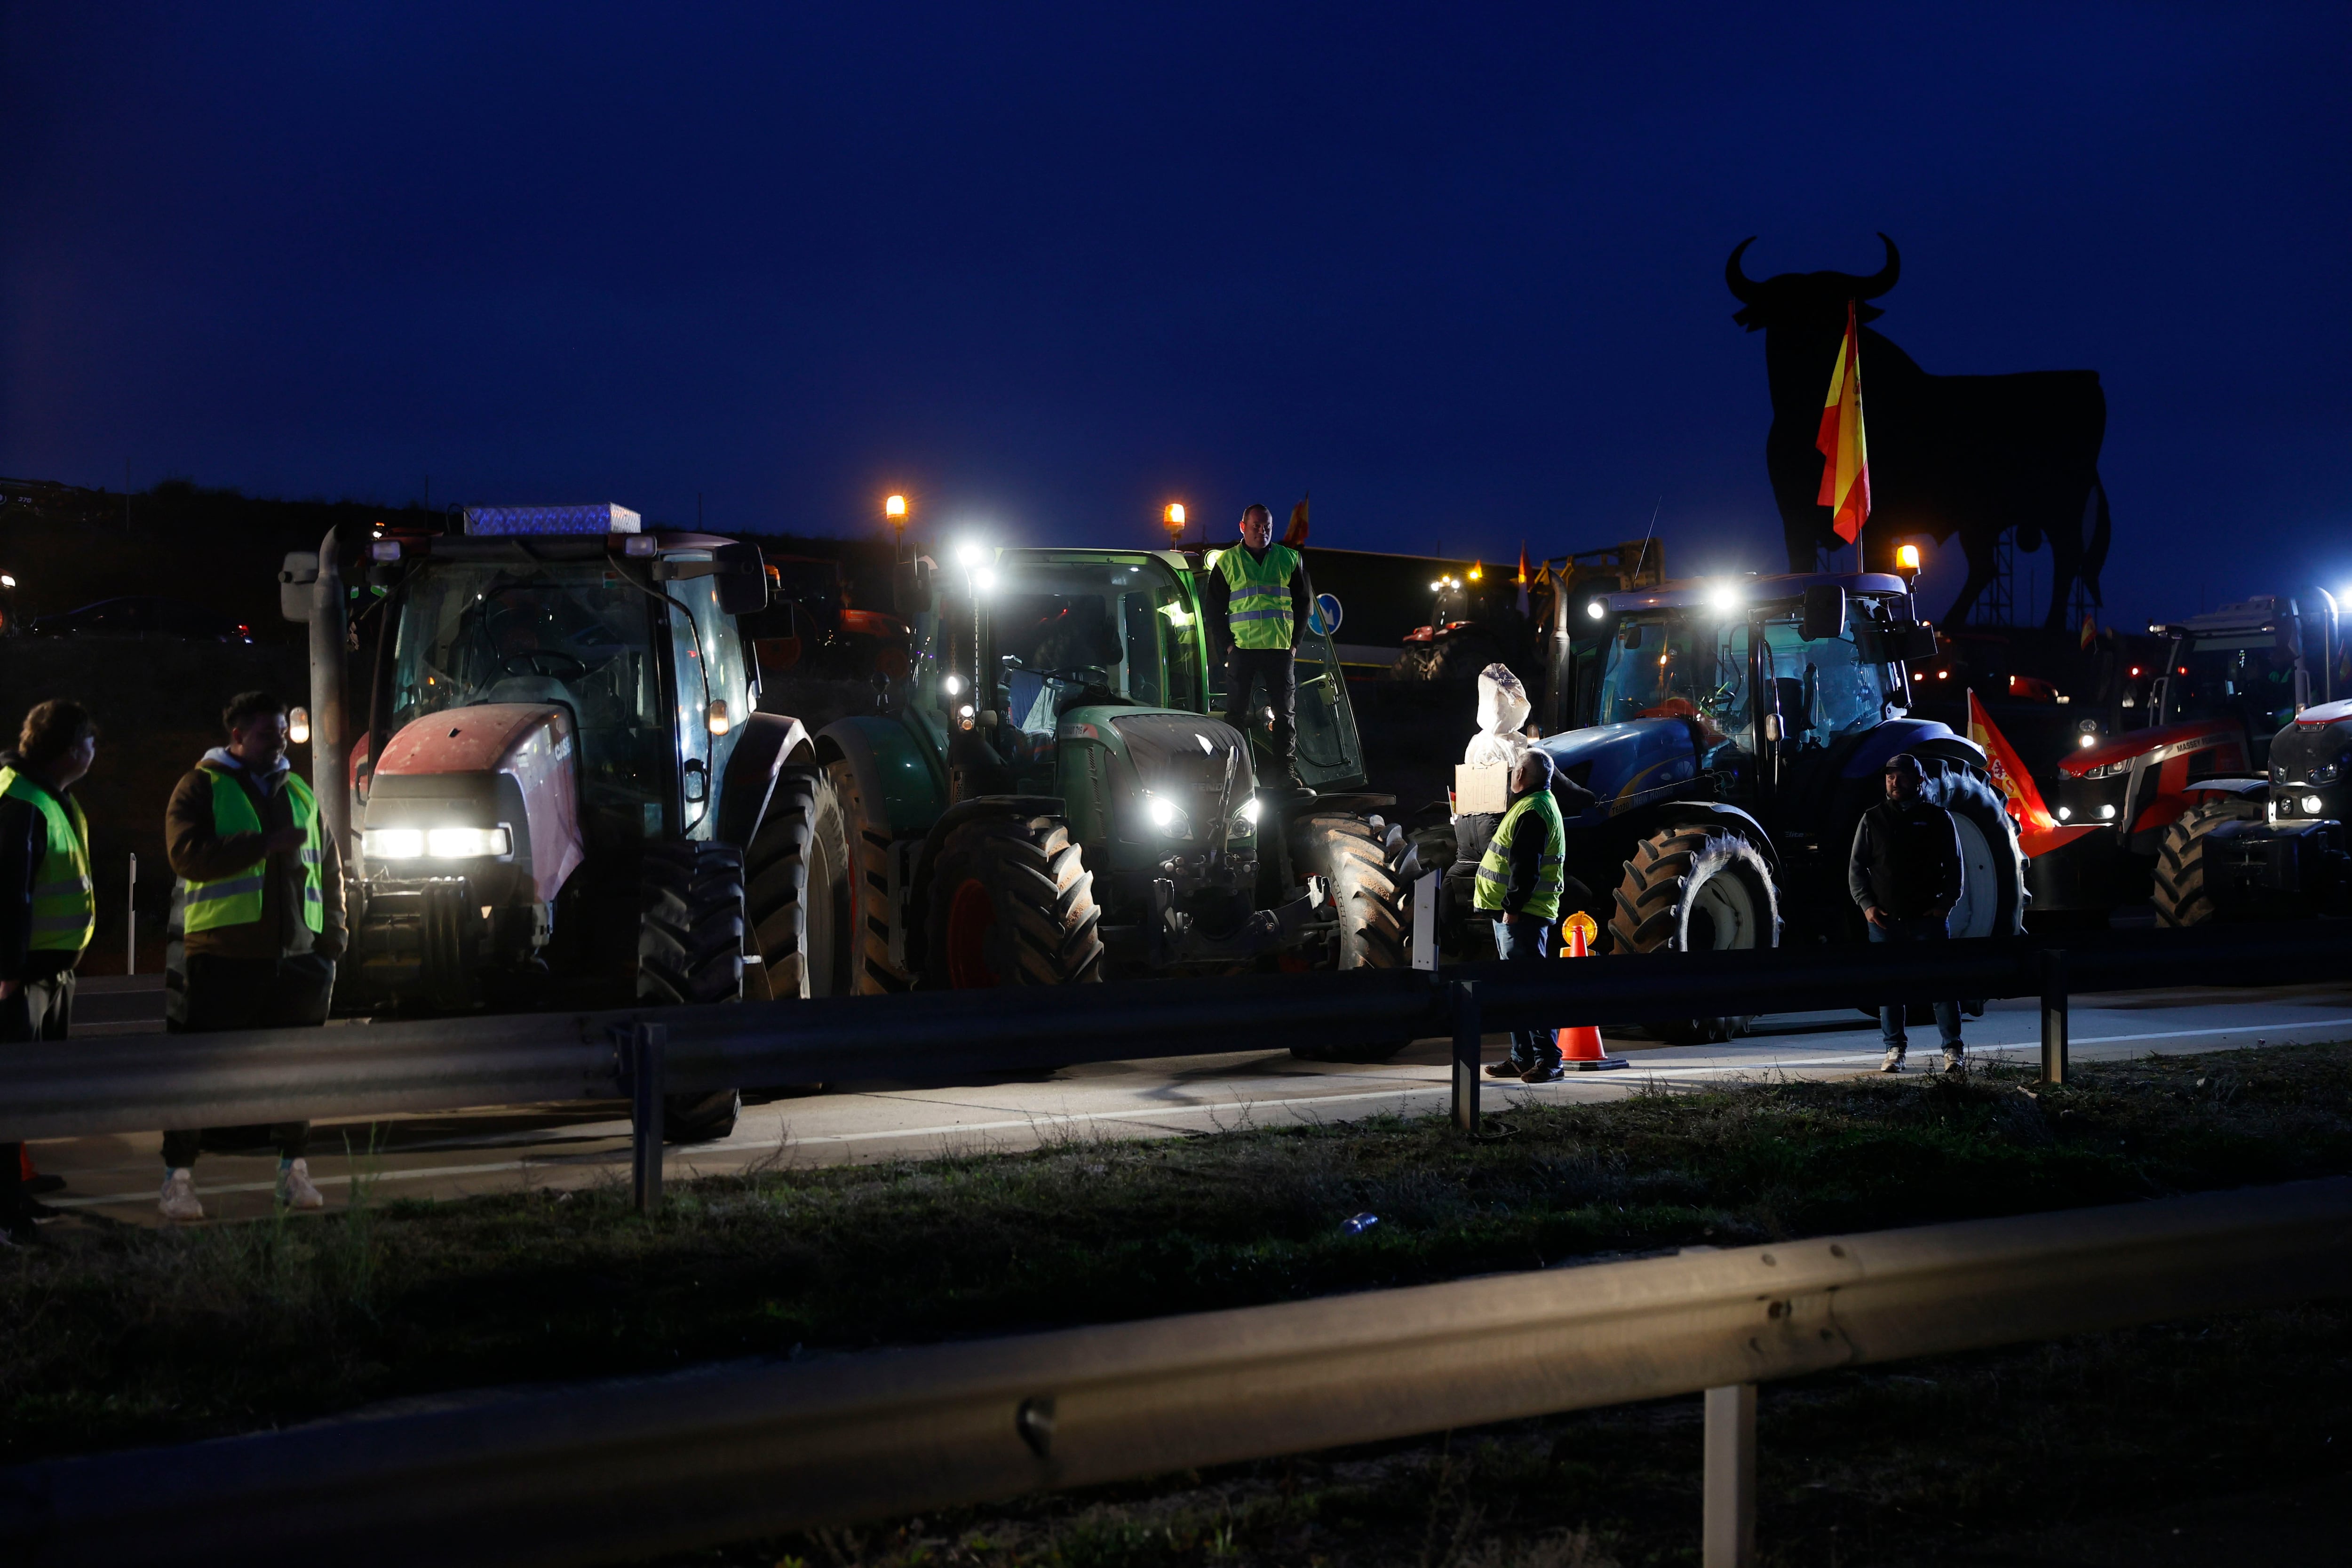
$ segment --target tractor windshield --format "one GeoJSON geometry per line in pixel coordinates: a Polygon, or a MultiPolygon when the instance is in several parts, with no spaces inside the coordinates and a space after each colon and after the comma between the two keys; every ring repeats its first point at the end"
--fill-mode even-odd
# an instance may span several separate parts
{"type": "Polygon", "coordinates": [[[2279,647],[2275,634],[2268,631],[2202,635],[2177,643],[2166,700],[2168,721],[2235,716],[2246,722],[2252,734],[2263,740],[2292,721],[2296,708],[2294,653],[2279,647]]]}
{"type": "Polygon", "coordinates": [[[1747,626],[1738,622],[1726,626],[1672,613],[1624,617],[1610,645],[1594,720],[1597,724],[1661,717],[1695,718],[1720,736],[1738,735],[1747,728],[1747,626]]]}
{"type": "Polygon", "coordinates": [[[1891,708],[1902,707],[1901,694],[1892,686],[1889,667],[1864,659],[1853,637],[1852,615],[1860,608],[1861,600],[1849,598],[1849,621],[1838,637],[1805,640],[1801,633],[1801,616],[1794,611],[1769,611],[1756,627],[1761,634],[1757,673],[1767,695],[1766,710],[1778,712],[1783,738],[1801,751],[1826,747],[1838,737],[1871,729],[1884,721],[1891,708]]]}
{"type": "Polygon", "coordinates": [[[593,561],[532,563],[436,562],[409,578],[398,601],[389,692],[389,731],[444,709],[502,702],[554,703],[571,710],[578,738],[583,805],[593,820],[629,834],[657,831],[673,773],[672,712],[652,643],[654,601],[609,565],[593,561]]]}

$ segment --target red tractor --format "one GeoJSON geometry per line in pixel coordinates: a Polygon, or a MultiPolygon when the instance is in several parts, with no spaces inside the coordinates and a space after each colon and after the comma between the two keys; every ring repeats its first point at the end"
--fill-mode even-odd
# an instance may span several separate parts
{"type": "Polygon", "coordinates": [[[2181,927],[2213,918],[2216,907],[2202,872],[2200,842],[2226,824],[2262,820],[2269,802],[2272,741],[2315,704],[2332,700],[2340,641],[2336,605],[2325,594],[2253,597],[2179,625],[2150,627],[2168,641],[2165,662],[2142,677],[2147,725],[2103,739],[2090,732],[2063,762],[2052,816],[2062,825],[2099,829],[2052,852],[2055,870],[2075,884],[2116,886],[2134,899],[2148,889],[2160,923],[2181,927]]]}

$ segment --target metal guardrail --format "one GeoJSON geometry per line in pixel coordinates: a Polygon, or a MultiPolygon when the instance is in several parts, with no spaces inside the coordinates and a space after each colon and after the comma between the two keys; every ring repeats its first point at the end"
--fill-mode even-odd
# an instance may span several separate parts
{"type": "MultiPolygon", "coordinates": [[[[2312,922],[2290,926],[2102,935],[2054,943],[2026,942],[1668,954],[1535,965],[1466,963],[1437,972],[1383,970],[753,1003],[711,1007],[472,1016],[343,1027],[85,1039],[13,1047],[0,1053],[0,1140],[36,1139],[631,1096],[631,1041],[645,1024],[666,1031],[664,1087],[675,1092],[900,1076],[910,1055],[951,1069],[1003,1072],[1133,1058],[1232,1053],[1237,1042],[1475,1037],[1475,1029],[1814,1010],[1936,996],[2043,998],[2046,1074],[2063,1077],[2066,994],[2189,984],[2264,986],[2352,974],[2352,924],[2312,922]]],[[[1456,1082],[1457,1113],[1475,1117],[1477,1084],[1456,1082]]]]}
{"type": "Polygon", "coordinates": [[[2113,1206],[1707,1251],[996,1340],[693,1372],[494,1399],[462,1396],[235,1439],[49,1462],[0,1473],[0,1559],[29,1568],[183,1568],[315,1559],[343,1566],[569,1563],[635,1557],[782,1531],[1705,1390],[1709,1393],[1707,1563],[1748,1562],[1753,1528],[1754,1384],[1809,1373],[2352,1291],[2352,1178],[2113,1206]]]}

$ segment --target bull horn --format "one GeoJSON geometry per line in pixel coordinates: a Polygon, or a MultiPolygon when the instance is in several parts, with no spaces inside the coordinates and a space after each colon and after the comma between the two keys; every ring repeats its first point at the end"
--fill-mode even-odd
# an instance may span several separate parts
{"type": "Polygon", "coordinates": [[[1870,300],[1888,292],[1895,284],[1899,276],[1900,263],[1899,251],[1892,239],[1882,232],[1878,235],[1885,248],[1885,262],[1880,271],[1869,278],[1860,281],[1854,297],[1858,300],[1870,300]]]}
{"type": "Polygon", "coordinates": [[[1726,266],[1726,281],[1730,292],[1744,305],[1753,305],[1756,301],[1759,288],[1755,282],[1746,278],[1741,267],[1741,258],[1745,250],[1755,242],[1756,237],[1750,237],[1739,243],[1730,254],[1726,266]]]}

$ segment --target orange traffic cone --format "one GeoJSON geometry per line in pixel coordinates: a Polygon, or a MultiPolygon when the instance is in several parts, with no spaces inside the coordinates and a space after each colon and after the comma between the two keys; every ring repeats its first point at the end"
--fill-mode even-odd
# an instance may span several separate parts
{"type": "MultiPolygon", "coordinates": [[[[1629,1060],[1622,1056],[1609,1057],[1596,1026],[1578,1026],[1555,1029],[1555,1041],[1561,1053],[1564,1070],[1591,1071],[1629,1067],[1629,1060]]],[[[1564,923],[1563,930],[1567,942],[1561,956],[1568,958],[1590,957],[1588,941],[1598,930],[1591,916],[1577,910],[1564,923]]]]}

